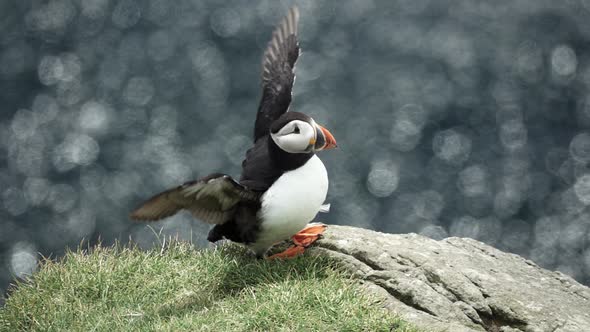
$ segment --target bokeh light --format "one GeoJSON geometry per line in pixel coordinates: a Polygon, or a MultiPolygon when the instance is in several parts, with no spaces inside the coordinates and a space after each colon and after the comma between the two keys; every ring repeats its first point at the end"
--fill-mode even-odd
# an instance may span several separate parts
{"type": "Polygon", "coordinates": [[[471,152],[472,144],[470,138],[452,129],[444,130],[436,133],[433,140],[432,147],[435,155],[440,159],[450,164],[461,164],[467,161],[471,152]]]}
{"type": "Polygon", "coordinates": [[[381,160],[372,163],[367,179],[367,187],[370,192],[377,197],[388,197],[397,189],[399,182],[399,168],[392,160],[381,160]]]}
{"type": "Polygon", "coordinates": [[[30,275],[36,270],[37,266],[37,257],[34,246],[29,243],[18,242],[12,247],[10,255],[10,271],[14,276],[18,278],[22,278],[30,275]]]}

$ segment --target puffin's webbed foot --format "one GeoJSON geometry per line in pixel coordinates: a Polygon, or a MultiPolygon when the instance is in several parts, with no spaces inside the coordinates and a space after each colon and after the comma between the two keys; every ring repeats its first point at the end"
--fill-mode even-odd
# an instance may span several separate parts
{"type": "Polygon", "coordinates": [[[306,248],[318,240],[325,231],[327,227],[327,225],[319,223],[310,224],[292,237],[293,244],[306,248]]]}
{"type": "Polygon", "coordinates": [[[300,231],[291,238],[293,245],[288,248],[284,251],[273,255],[268,257],[268,259],[274,259],[281,258],[279,259],[291,258],[295,257],[303,253],[305,249],[318,240],[325,231],[328,226],[320,223],[315,223],[307,226],[307,227],[300,231]]]}
{"type": "Polygon", "coordinates": [[[285,251],[270,256],[266,258],[270,260],[277,259],[283,259],[292,258],[304,253],[305,248],[297,245],[293,245],[285,250],[285,251]]]}

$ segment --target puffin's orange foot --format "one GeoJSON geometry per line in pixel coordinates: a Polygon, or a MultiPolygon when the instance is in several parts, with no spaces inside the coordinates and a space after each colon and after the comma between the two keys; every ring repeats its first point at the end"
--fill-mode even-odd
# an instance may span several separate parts
{"type": "Polygon", "coordinates": [[[308,247],[320,238],[325,231],[328,225],[321,224],[313,224],[307,227],[300,231],[292,237],[292,242],[296,245],[304,247],[308,247]]]}
{"type": "Polygon", "coordinates": [[[267,259],[271,260],[276,259],[283,259],[292,258],[297,256],[301,254],[305,251],[305,248],[301,246],[295,245],[288,248],[284,251],[280,253],[278,253],[268,257],[267,259]]]}

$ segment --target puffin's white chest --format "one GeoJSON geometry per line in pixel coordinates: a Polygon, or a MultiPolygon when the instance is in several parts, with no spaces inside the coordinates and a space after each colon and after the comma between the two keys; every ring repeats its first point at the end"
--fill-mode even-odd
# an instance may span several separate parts
{"type": "Polygon", "coordinates": [[[328,189],[328,176],[324,165],[317,156],[313,156],[302,166],[294,170],[284,173],[265,193],[261,199],[261,208],[259,212],[259,217],[261,221],[261,229],[258,239],[251,247],[258,252],[266,249],[276,242],[287,239],[305,227],[317,214],[325,200],[328,189]]]}

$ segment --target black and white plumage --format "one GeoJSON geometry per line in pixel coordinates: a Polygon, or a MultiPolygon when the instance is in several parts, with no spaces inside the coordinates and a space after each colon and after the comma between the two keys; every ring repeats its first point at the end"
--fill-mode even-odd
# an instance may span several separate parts
{"type": "Polygon", "coordinates": [[[328,177],[325,167],[314,152],[335,147],[336,143],[330,132],[318,124],[309,116],[296,112],[287,112],[291,103],[295,64],[300,52],[297,37],[297,28],[299,16],[297,8],[292,8],[274,32],[263,57],[262,70],[262,96],[256,118],[254,132],[254,146],[248,150],[242,164],[242,173],[239,182],[224,174],[216,173],[160,193],[145,202],[131,214],[131,218],[141,221],[158,220],[172,215],[181,210],[188,210],[198,219],[214,225],[208,236],[208,241],[215,242],[224,238],[247,245],[260,256],[275,243],[289,238],[305,227],[322,208],[328,189],[328,177]]]}
{"type": "Polygon", "coordinates": [[[297,38],[299,14],[297,7],[293,7],[281,23],[275,30],[264,54],[262,64],[262,95],[255,123],[255,132],[254,137],[255,141],[268,134],[268,129],[273,122],[288,110],[292,96],[292,89],[295,79],[294,68],[300,53],[300,50],[297,38]]]}

